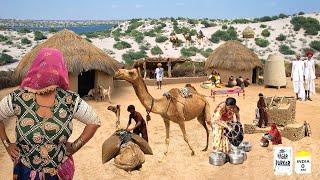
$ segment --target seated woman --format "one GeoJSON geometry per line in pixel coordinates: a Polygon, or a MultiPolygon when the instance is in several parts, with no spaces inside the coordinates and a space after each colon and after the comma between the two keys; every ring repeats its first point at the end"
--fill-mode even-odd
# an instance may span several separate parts
{"type": "Polygon", "coordinates": [[[216,87],[221,88],[220,83],[221,85],[221,78],[219,73],[216,73],[215,76],[215,81],[216,79],[215,83],[216,87]]]}
{"type": "Polygon", "coordinates": [[[235,115],[237,121],[240,121],[239,107],[236,104],[236,99],[234,98],[228,97],[225,102],[220,103],[216,108],[214,112],[213,119],[213,151],[216,152],[220,151],[221,152],[228,153],[230,149],[230,144],[228,139],[224,134],[226,129],[230,130],[233,128],[229,125],[234,121],[234,117],[235,115]]]}
{"type": "Polygon", "coordinates": [[[282,143],[282,138],[280,133],[275,123],[272,123],[271,125],[271,129],[266,133],[265,133],[260,141],[262,147],[264,147],[268,146],[269,143],[267,142],[271,141],[273,145],[283,144],[282,143]]]}
{"type": "Polygon", "coordinates": [[[231,87],[231,88],[237,85],[237,83],[233,76],[230,76],[229,79],[227,86],[227,87],[231,87]]]}
{"type": "Polygon", "coordinates": [[[209,82],[210,80],[212,84],[215,84],[216,80],[215,75],[216,75],[216,71],[212,71],[208,78],[209,82]]]}

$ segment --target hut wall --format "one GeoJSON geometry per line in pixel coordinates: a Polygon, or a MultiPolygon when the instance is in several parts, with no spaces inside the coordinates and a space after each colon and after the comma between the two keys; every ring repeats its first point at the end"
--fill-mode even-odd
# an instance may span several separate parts
{"type": "Polygon", "coordinates": [[[111,92],[112,91],[114,87],[113,78],[113,77],[101,71],[95,71],[95,87],[97,87],[101,85],[104,89],[108,89],[110,85],[111,88],[111,92]]]}
{"type": "MultiPolygon", "coordinates": [[[[216,71],[220,74],[221,80],[224,84],[228,82],[230,76],[234,76],[236,78],[240,76],[242,76],[245,80],[245,78],[249,78],[251,81],[252,75],[252,70],[241,71],[237,71],[221,69],[213,69],[216,71]]],[[[213,71],[209,71],[208,74],[209,74],[213,71]]]]}
{"type": "Polygon", "coordinates": [[[70,90],[74,92],[78,92],[78,75],[74,73],[69,73],[69,80],[70,86],[70,90]]]}

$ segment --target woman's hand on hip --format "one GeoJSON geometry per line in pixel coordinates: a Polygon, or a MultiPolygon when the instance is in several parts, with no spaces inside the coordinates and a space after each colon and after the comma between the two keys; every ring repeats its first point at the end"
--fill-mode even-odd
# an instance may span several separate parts
{"type": "Polygon", "coordinates": [[[14,161],[18,159],[20,155],[20,151],[18,147],[17,147],[15,143],[10,143],[8,147],[6,149],[8,153],[12,159],[14,161]]]}

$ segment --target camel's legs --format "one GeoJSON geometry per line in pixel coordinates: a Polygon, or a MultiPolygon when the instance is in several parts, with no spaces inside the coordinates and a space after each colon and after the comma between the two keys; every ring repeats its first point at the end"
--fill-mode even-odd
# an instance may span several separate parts
{"type": "Polygon", "coordinates": [[[182,131],[185,142],[187,143],[191,151],[191,155],[195,155],[195,153],[188,140],[188,137],[186,133],[184,121],[181,121],[179,124],[181,131],[182,131]]]}
{"type": "Polygon", "coordinates": [[[198,116],[197,119],[198,120],[200,124],[202,124],[206,131],[207,139],[207,140],[205,148],[201,151],[207,151],[209,142],[209,131],[205,121],[205,116],[204,118],[205,114],[201,114],[203,115],[198,116]]]}
{"type": "Polygon", "coordinates": [[[169,144],[169,140],[170,136],[169,138],[170,128],[170,121],[167,119],[164,120],[166,131],[166,137],[165,141],[166,145],[166,149],[164,154],[167,155],[168,151],[169,144]]]}
{"type": "Polygon", "coordinates": [[[169,145],[169,137],[170,125],[170,121],[168,119],[164,119],[165,126],[166,130],[166,138],[165,140],[166,148],[163,156],[159,162],[163,162],[164,158],[167,156],[169,145]]]}

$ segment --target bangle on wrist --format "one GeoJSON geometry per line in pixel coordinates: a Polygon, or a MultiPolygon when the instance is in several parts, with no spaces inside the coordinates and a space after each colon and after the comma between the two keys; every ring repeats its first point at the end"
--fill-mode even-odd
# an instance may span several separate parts
{"type": "Polygon", "coordinates": [[[9,140],[2,140],[3,144],[4,144],[5,148],[8,148],[11,143],[9,140]]]}
{"type": "Polygon", "coordinates": [[[72,143],[71,146],[74,152],[78,151],[84,144],[84,142],[80,136],[79,138],[72,143]]]}

